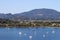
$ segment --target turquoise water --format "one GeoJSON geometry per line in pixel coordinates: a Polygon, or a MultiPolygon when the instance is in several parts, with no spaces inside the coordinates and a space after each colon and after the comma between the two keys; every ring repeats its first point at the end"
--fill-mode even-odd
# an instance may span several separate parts
{"type": "Polygon", "coordinates": [[[60,40],[60,28],[0,28],[0,40],[60,40]]]}

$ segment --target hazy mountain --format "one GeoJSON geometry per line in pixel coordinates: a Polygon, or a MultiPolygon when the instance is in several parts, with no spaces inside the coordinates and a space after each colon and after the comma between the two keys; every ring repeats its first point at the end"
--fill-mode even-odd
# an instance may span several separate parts
{"type": "Polygon", "coordinates": [[[57,11],[52,9],[35,9],[27,12],[19,13],[13,14],[15,15],[9,14],[0,14],[0,18],[10,19],[23,20],[58,20],[59,19],[60,21],[60,12],[57,11]]]}

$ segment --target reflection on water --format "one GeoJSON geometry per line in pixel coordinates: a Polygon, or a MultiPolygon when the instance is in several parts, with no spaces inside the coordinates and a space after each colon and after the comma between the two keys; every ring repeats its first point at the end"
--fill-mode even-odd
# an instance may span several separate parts
{"type": "Polygon", "coordinates": [[[48,31],[45,33],[48,34],[48,31]]]}
{"type": "Polygon", "coordinates": [[[43,34],[43,38],[44,37],[47,35],[43,34]]]}
{"type": "Polygon", "coordinates": [[[30,34],[29,39],[32,40],[32,36],[30,34]]]}
{"type": "Polygon", "coordinates": [[[19,35],[23,34],[21,33],[23,32],[19,32],[19,35]]]}
{"type": "Polygon", "coordinates": [[[24,33],[25,36],[28,34],[24,33]]]}
{"type": "Polygon", "coordinates": [[[0,40],[60,40],[60,28],[0,28],[0,40]]]}
{"type": "Polygon", "coordinates": [[[55,32],[53,29],[52,33],[54,34],[55,32]]]}

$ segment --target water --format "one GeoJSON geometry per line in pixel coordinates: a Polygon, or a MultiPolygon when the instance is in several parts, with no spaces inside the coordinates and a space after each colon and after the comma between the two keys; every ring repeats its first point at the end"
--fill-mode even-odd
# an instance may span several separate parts
{"type": "Polygon", "coordinates": [[[0,40],[60,40],[60,28],[0,28],[0,40]]]}

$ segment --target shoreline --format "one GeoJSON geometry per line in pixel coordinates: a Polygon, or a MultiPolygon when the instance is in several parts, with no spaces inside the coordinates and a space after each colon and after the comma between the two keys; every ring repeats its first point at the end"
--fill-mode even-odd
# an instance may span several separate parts
{"type": "Polygon", "coordinates": [[[60,27],[60,20],[26,20],[20,21],[8,20],[1,20],[0,23],[0,27],[60,27]]]}

